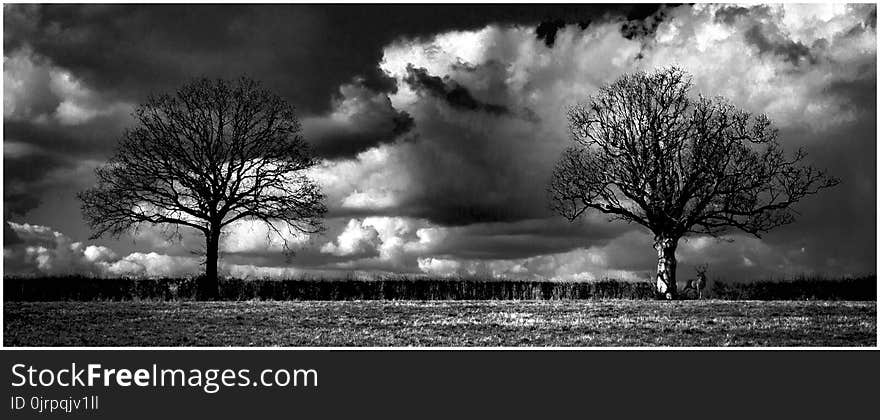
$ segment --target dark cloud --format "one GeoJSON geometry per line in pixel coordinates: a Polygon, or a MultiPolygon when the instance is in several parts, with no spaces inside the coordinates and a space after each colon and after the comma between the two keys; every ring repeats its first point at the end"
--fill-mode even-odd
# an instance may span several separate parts
{"type": "MultiPolygon", "coordinates": [[[[666,6],[658,4],[629,4],[627,5],[621,5],[621,9],[617,10],[617,17],[630,21],[624,25],[624,33],[628,35],[638,32],[644,35],[649,34],[648,27],[652,32],[661,19],[655,15],[666,6]],[[636,29],[636,27],[643,28],[645,29],[636,29]]],[[[537,38],[544,41],[545,45],[550,48],[554,46],[557,32],[569,24],[576,25],[582,30],[586,29],[591,23],[593,19],[585,18],[581,14],[581,19],[575,20],[568,20],[559,18],[550,20],[545,20],[536,26],[535,33],[537,38]]],[[[606,19],[611,17],[608,13],[601,18],[606,19]]]]}
{"type": "Polygon", "coordinates": [[[745,39],[757,48],[762,53],[766,53],[778,55],[795,65],[801,64],[803,59],[813,64],[816,60],[808,47],[799,42],[796,42],[786,38],[777,28],[763,25],[754,25],[745,32],[745,39]]]}
{"type": "MultiPolygon", "coordinates": [[[[459,194],[455,196],[448,195],[450,187],[436,184],[427,188],[426,194],[422,194],[410,204],[406,204],[401,208],[402,214],[414,217],[425,217],[433,222],[446,226],[457,226],[475,223],[510,222],[532,217],[542,213],[535,214],[534,209],[521,205],[512,206],[504,204],[500,200],[493,202],[480,196],[482,192],[476,188],[465,191],[454,191],[459,194]],[[430,192],[446,192],[446,195],[435,195],[430,192]]],[[[524,196],[528,194],[519,194],[511,192],[511,196],[519,195],[524,196]]]]}
{"type": "Polygon", "coordinates": [[[7,27],[4,39],[5,49],[10,51],[26,44],[58,65],[68,69],[98,89],[140,102],[150,93],[170,91],[194,76],[227,77],[250,74],[292,98],[321,96],[311,83],[290,83],[289,77],[270,70],[271,66],[296,62],[300,66],[310,62],[304,43],[321,42],[313,37],[313,27],[320,24],[320,19],[304,8],[294,13],[274,14],[264,10],[232,5],[225,7],[158,5],[143,6],[109,5],[95,7],[78,5],[54,5],[40,7],[35,20],[26,28],[20,23],[7,27]],[[287,42],[291,39],[299,40],[294,46],[287,42]]]}
{"type": "MultiPolygon", "coordinates": [[[[542,146],[517,137],[481,132],[478,126],[469,131],[434,120],[429,124],[420,121],[418,140],[413,144],[403,163],[406,172],[419,188],[409,192],[398,208],[402,215],[422,217],[443,226],[459,226],[474,223],[511,222],[526,219],[547,217],[552,214],[544,199],[544,191],[554,159],[548,152],[536,150],[542,146]]],[[[509,118],[508,125],[528,123],[509,118]]]]}
{"type": "Polygon", "coordinates": [[[738,6],[726,6],[719,9],[715,14],[715,18],[716,22],[722,22],[728,25],[734,25],[739,18],[748,16],[750,12],[749,8],[738,6]]]}
{"type": "Polygon", "coordinates": [[[509,223],[479,223],[457,228],[452,228],[440,245],[432,249],[427,255],[445,258],[476,260],[503,259],[518,259],[571,251],[575,249],[595,246],[600,247],[629,230],[634,229],[631,225],[606,223],[603,217],[594,218],[588,221],[582,220],[572,223],[560,218],[552,217],[545,219],[530,219],[509,223]]]}
{"type": "MultiPolygon", "coordinates": [[[[845,104],[844,111],[867,117],[876,113],[876,99],[877,87],[875,75],[877,66],[873,63],[865,63],[857,72],[861,77],[855,80],[837,80],[829,82],[823,90],[823,93],[836,98],[845,104]]],[[[865,131],[870,130],[870,127],[864,127],[865,131]]]]}
{"type": "MultiPolygon", "coordinates": [[[[628,6],[584,5],[541,6],[453,5],[372,5],[368,6],[316,5],[80,5],[47,5],[17,4],[4,6],[4,76],[11,76],[12,57],[22,56],[18,83],[23,93],[13,115],[4,114],[5,137],[73,157],[106,159],[123,130],[130,122],[121,108],[93,116],[78,124],[59,124],[56,114],[65,97],[52,88],[51,78],[63,71],[88,91],[88,105],[98,112],[116,103],[135,105],[153,93],[171,92],[193,77],[230,78],[246,75],[262,81],[296,106],[301,116],[319,115],[333,111],[334,102],[330,99],[338,87],[359,76],[362,86],[378,93],[396,93],[396,82],[377,68],[385,45],[403,36],[417,37],[455,28],[472,29],[491,23],[533,23],[547,18],[576,16],[588,18],[628,10],[628,6]]],[[[365,125],[358,127],[325,127],[307,138],[321,157],[341,158],[392,140],[412,129],[412,118],[405,113],[395,111],[354,120],[365,125]]],[[[5,194],[6,203],[22,212],[39,204],[39,191],[28,192],[17,172],[6,178],[22,192],[5,194]]],[[[452,87],[448,98],[465,106],[480,106],[465,89],[452,87]]],[[[62,161],[48,160],[33,166],[32,173],[63,168],[62,161]]],[[[8,84],[5,101],[14,94],[8,84]]],[[[490,113],[502,110],[486,104],[490,113]]]]}
{"type": "Polygon", "coordinates": [[[4,181],[4,199],[5,211],[12,215],[24,216],[30,211],[41,205],[42,201],[41,195],[45,193],[42,189],[36,190],[20,187],[16,188],[12,187],[13,184],[6,184],[4,181]],[[17,192],[6,192],[13,189],[18,190],[17,192]]]}
{"type": "Polygon", "coordinates": [[[666,17],[667,6],[659,6],[655,8],[646,7],[641,9],[637,9],[637,12],[628,14],[626,21],[621,25],[621,32],[624,37],[628,39],[647,38],[653,35],[659,25],[663,22],[666,17]]]}
{"type": "Polygon", "coordinates": [[[7,52],[28,45],[99,88],[139,102],[149,93],[169,91],[194,76],[234,78],[244,73],[263,81],[309,114],[328,110],[327,97],[341,84],[358,75],[366,77],[368,85],[392,88],[375,69],[384,45],[402,36],[420,36],[450,29],[472,29],[491,23],[511,23],[532,24],[549,18],[578,16],[587,19],[612,13],[626,13],[634,6],[582,5],[508,5],[434,5],[427,7],[416,5],[371,5],[367,6],[317,5],[226,5],[219,7],[212,5],[11,5],[4,8],[4,47],[7,52]]]}
{"type": "Polygon", "coordinates": [[[43,181],[48,171],[59,168],[72,168],[74,163],[57,156],[43,152],[31,152],[21,156],[8,156],[4,154],[3,182],[4,186],[4,214],[23,216],[41,204],[43,195],[47,193],[47,187],[43,181]]]}
{"type": "Polygon", "coordinates": [[[368,248],[360,252],[342,255],[337,255],[321,252],[319,245],[313,244],[312,246],[295,249],[292,253],[268,252],[247,252],[221,253],[222,260],[228,264],[253,265],[267,267],[281,267],[288,266],[294,263],[298,268],[317,269],[326,269],[342,263],[358,259],[376,257],[378,253],[375,248],[368,248]]]}
{"type": "MultiPolygon", "coordinates": [[[[4,134],[7,139],[22,142],[39,147],[48,153],[70,157],[96,158],[108,156],[117,143],[124,130],[129,124],[128,118],[121,120],[117,117],[97,117],[92,120],[74,127],[62,125],[54,122],[42,123],[36,123],[25,121],[4,121],[4,134]]],[[[46,163],[58,162],[56,158],[46,163]]]]}
{"type": "MultiPolygon", "coordinates": [[[[552,48],[555,42],[557,32],[566,26],[566,22],[560,19],[552,21],[547,21],[543,22],[536,27],[535,32],[538,39],[544,41],[546,46],[552,48]]],[[[581,27],[585,28],[589,25],[586,23],[581,27]]]]}
{"type": "Polygon", "coordinates": [[[799,137],[805,142],[810,162],[841,180],[841,184],[819,196],[809,197],[797,205],[799,215],[794,223],[769,233],[765,239],[776,248],[799,251],[804,247],[804,252],[795,254],[803,259],[803,266],[821,265],[852,273],[869,273],[876,268],[876,168],[876,88],[862,101],[864,116],[859,122],[842,127],[833,133],[814,134],[796,130],[782,133],[791,139],[799,137]]]}
{"type": "Polygon", "coordinates": [[[25,154],[19,155],[4,151],[4,165],[3,176],[5,209],[14,214],[25,215],[43,202],[46,193],[60,187],[82,187],[92,180],[89,169],[83,173],[80,167],[85,159],[103,159],[114,146],[118,135],[122,132],[119,121],[109,118],[98,119],[77,127],[65,127],[54,122],[34,123],[22,121],[4,121],[5,146],[11,147],[20,145],[30,148],[25,154]]]}
{"type": "Polygon", "coordinates": [[[328,115],[302,118],[305,136],[317,156],[330,159],[349,158],[372,147],[393,141],[413,128],[414,120],[407,112],[395,110],[385,92],[375,91],[359,80],[351,84],[346,84],[340,89],[340,93],[334,101],[336,108],[328,115]]]}
{"type": "Polygon", "coordinates": [[[390,93],[392,94],[397,92],[397,81],[383,72],[376,66],[365,71],[362,75],[358,76],[361,84],[365,87],[376,92],[386,93],[390,93]]]}
{"type": "MultiPolygon", "coordinates": [[[[770,17],[772,13],[770,6],[761,5],[751,7],[731,6],[722,7],[715,12],[715,21],[732,26],[742,23],[743,27],[745,40],[756,48],[760,53],[777,55],[795,65],[806,64],[815,64],[817,57],[815,52],[810,48],[827,48],[830,40],[826,39],[819,39],[813,45],[809,46],[789,38],[787,34],[774,23],[770,17]]],[[[876,8],[865,13],[869,16],[865,22],[849,29],[848,36],[864,32],[871,24],[871,14],[876,15],[876,8]]]]}
{"type": "Polygon", "coordinates": [[[472,111],[481,111],[496,115],[509,114],[510,110],[506,107],[502,105],[491,104],[476,100],[468,89],[453,80],[430,75],[425,68],[416,68],[410,65],[407,68],[408,76],[403,80],[415,90],[427,93],[443,100],[454,108],[472,111]]]}
{"type": "MultiPolygon", "coordinates": [[[[692,6],[673,9],[655,5],[610,6],[388,5],[354,6],[328,5],[219,6],[207,5],[11,5],[4,8],[6,97],[14,104],[4,116],[4,199],[7,219],[51,226],[71,236],[62,242],[44,242],[48,251],[38,255],[17,243],[9,249],[29,259],[23,269],[34,270],[43,256],[58,261],[81,261],[88,270],[141,270],[166,264],[197,269],[186,249],[169,249],[141,240],[136,251],[115,243],[102,242],[126,257],[92,261],[108,251],[75,244],[87,236],[73,193],[91,179],[88,165],[105,160],[129,120],[125,111],[149,94],[172,90],[194,76],[235,77],[246,73],[295,104],[307,139],[332,168],[328,190],[333,189],[328,233],[298,247],[294,260],[271,247],[246,247],[223,255],[225,263],[335,271],[358,270],[419,272],[423,266],[442,272],[449,260],[461,262],[456,271],[479,265],[491,273],[515,274],[518,269],[550,276],[621,270],[649,274],[654,263],[650,235],[633,225],[609,223],[600,215],[576,225],[555,217],[546,205],[545,188],[556,159],[566,144],[564,107],[591,94],[597,86],[641,65],[657,66],[683,60],[710,94],[727,94],[738,104],[777,115],[783,126],[781,138],[788,151],[804,145],[813,163],[843,180],[839,187],[799,204],[799,221],[757,240],[738,236],[731,245],[707,243],[698,237],[681,246],[682,274],[704,259],[712,262],[713,274],[747,278],[801,270],[872,271],[876,261],[876,57],[863,51],[876,25],[876,6],[851,6],[857,25],[817,39],[824,27],[789,28],[780,20],[781,8],[692,6]],[[747,72],[733,64],[756,62],[771,69],[752,89],[747,72]],[[719,40],[696,38],[712,22],[730,26],[719,40]],[[383,52],[397,48],[400,71],[384,73],[383,52]],[[674,25],[674,40],[654,37],[674,25]],[[458,39],[454,31],[481,29],[458,39]],[[442,31],[445,44],[431,42],[442,31]],[[485,58],[473,53],[488,45],[485,58]]],[[[5,225],[6,241],[36,243],[13,232],[5,225]]]]}
{"type": "Polygon", "coordinates": [[[390,142],[411,130],[414,125],[414,120],[408,113],[401,111],[395,113],[385,120],[376,122],[379,126],[359,125],[357,131],[344,133],[329,133],[324,136],[313,138],[312,142],[316,145],[314,149],[318,157],[331,158],[352,157],[358,153],[381,144],[390,142]],[[378,131],[370,131],[373,127],[378,131]]]}

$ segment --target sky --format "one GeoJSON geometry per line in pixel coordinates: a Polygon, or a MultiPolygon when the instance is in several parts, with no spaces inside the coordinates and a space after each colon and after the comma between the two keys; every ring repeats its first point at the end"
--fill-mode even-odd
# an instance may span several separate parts
{"type": "Polygon", "coordinates": [[[91,239],[75,194],[95,184],[94,169],[108,159],[124,129],[133,123],[130,114],[148,95],[171,91],[195,77],[224,78],[253,77],[292,103],[320,163],[308,174],[322,186],[329,211],[324,234],[280,237],[254,222],[232,225],[221,239],[221,273],[238,277],[372,277],[389,274],[580,281],[608,278],[635,280],[650,278],[656,267],[651,233],[643,228],[591,213],[572,224],[550,211],[546,188],[554,164],[569,143],[565,111],[624,74],[676,65],[693,75],[694,95],[722,96],[748,112],[767,115],[778,129],[780,142],[788,151],[805,148],[808,163],[828,170],[842,184],[799,203],[797,221],[758,238],[736,232],[719,239],[692,235],[678,245],[679,279],[693,277],[695,265],[709,264],[709,277],[734,281],[811,275],[846,276],[876,272],[876,5],[694,5],[677,6],[589,5],[544,6],[290,5],[4,5],[3,129],[4,273],[8,275],[181,276],[199,273],[203,238],[190,231],[179,242],[168,242],[157,226],[119,237],[91,239]],[[294,248],[294,255],[282,251],[284,239],[294,248]]]}

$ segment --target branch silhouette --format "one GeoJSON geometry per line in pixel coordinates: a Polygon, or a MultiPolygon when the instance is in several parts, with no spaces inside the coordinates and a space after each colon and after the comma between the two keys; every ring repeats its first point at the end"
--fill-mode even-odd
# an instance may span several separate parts
{"type": "Polygon", "coordinates": [[[304,172],[316,164],[304,139],[293,107],[277,95],[263,88],[258,82],[245,78],[234,81],[203,79],[191,81],[174,93],[152,96],[134,111],[135,126],[124,133],[112,158],[96,170],[97,185],[79,194],[83,213],[96,238],[105,234],[117,237],[138,228],[141,224],[175,226],[165,231],[170,240],[181,239],[179,228],[185,226],[202,232],[206,238],[206,293],[208,297],[216,296],[219,237],[224,228],[239,220],[249,219],[261,221],[282,238],[285,251],[289,248],[283,229],[290,233],[317,233],[323,230],[322,218],[326,211],[321,190],[304,172]]]}
{"type": "Polygon", "coordinates": [[[650,73],[641,72],[624,76],[603,88],[586,103],[575,105],[568,112],[569,129],[574,144],[564,152],[555,169],[549,188],[552,209],[572,222],[590,209],[605,213],[613,219],[641,225],[653,232],[658,253],[658,293],[669,298],[675,298],[675,249],[680,238],[689,234],[722,235],[736,229],[757,236],[779,226],[793,222],[797,213],[791,206],[804,198],[838,184],[839,180],[803,162],[807,154],[801,149],[788,158],[778,141],[778,132],[764,114],[755,116],[736,107],[724,98],[690,97],[691,76],[673,66],[650,73]]]}

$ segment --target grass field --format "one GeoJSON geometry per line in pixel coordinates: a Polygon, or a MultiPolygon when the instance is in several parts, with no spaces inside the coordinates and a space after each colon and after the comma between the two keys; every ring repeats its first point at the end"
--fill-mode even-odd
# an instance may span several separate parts
{"type": "Polygon", "coordinates": [[[820,301],[684,301],[590,300],[586,301],[331,301],[285,302],[258,301],[236,302],[4,302],[4,345],[9,346],[876,346],[876,302],[820,301]]]}

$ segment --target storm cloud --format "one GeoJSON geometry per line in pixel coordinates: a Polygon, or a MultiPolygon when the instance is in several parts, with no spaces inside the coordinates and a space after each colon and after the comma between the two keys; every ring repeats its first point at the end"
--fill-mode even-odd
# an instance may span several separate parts
{"type": "Polygon", "coordinates": [[[197,272],[200,237],[192,232],[180,243],[170,243],[148,229],[118,241],[103,239],[87,245],[73,194],[93,181],[89,172],[111,154],[116,138],[130,122],[128,112],[149,93],[173,89],[193,76],[232,77],[247,73],[296,104],[304,135],[321,161],[309,174],[323,187],[329,210],[325,235],[275,237],[260,225],[235,225],[222,239],[223,272],[241,276],[285,276],[309,273],[397,273],[575,280],[615,277],[635,280],[649,276],[655,263],[648,231],[592,213],[573,225],[549,211],[545,189],[555,162],[570,142],[564,112],[621,75],[675,64],[693,75],[694,94],[721,95],[748,112],[766,114],[779,129],[780,141],[787,150],[806,149],[809,161],[841,179],[841,186],[799,204],[799,220],[760,239],[736,234],[724,241],[694,236],[678,247],[682,273],[707,262],[713,275],[730,279],[766,278],[805,273],[857,274],[874,271],[876,263],[876,8],[872,5],[785,5],[740,7],[700,4],[640,9],[598,6],[426,7],[410,6],[8,6],[5,14],[4,121],[5,254],[7,273],[58,272],[60,266],[98,275],[174,275],[197,272]],[[296,251],[292,256],[279,244],[285,241],[296,251]]]}

